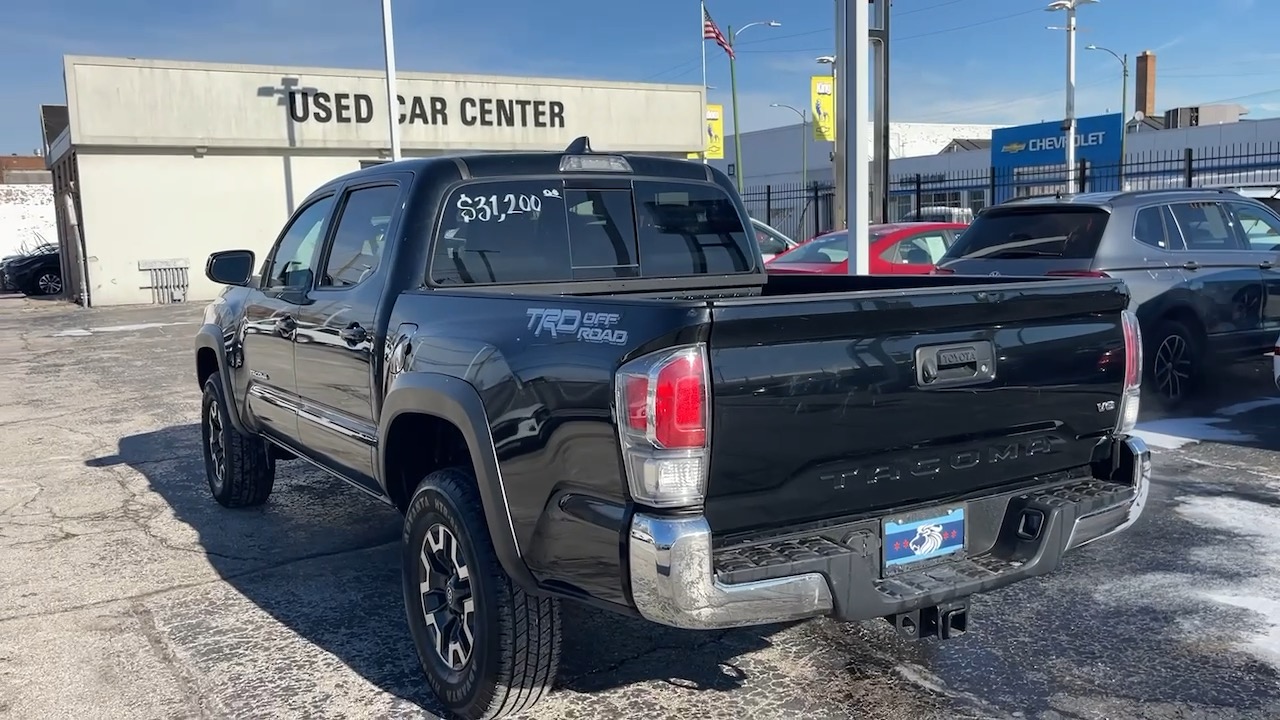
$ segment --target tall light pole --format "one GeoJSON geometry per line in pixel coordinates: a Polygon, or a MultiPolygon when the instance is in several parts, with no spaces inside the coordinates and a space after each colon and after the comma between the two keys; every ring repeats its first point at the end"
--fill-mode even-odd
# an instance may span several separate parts
{"type": "Polygon", "coordinates": [[[1122,71],[1122,105],[1121,110],[1122,120],[1121,135],[1120,160],[1117,172],[1117,176],[1121,189],[1123,189],[1123,175],[1125,160],[1125,143],[1127,136],[1127,126],[1129,119],[1127,112],[1127,90],[1129,74],[1129,68],[1127,60],[1127,53],[1122,56],[1107,48],[1098,46],[1090,43],[1085,49],[1092,50],[1099,50],[1110,54],[1121,63],[1122,71]]]}
{"type": "Polygon", "coordinates": [[[836,59],[841,87],[836,94],[835,129],[837,151],[844,157],[844,199],[848,244],[848,274],[869,275],[869,162],[869,145],[864,136],[869,122],[870,86],[869,62],[871,25],[868,2],[861,0],[836,0],[836,59]]]}
{"type": "MultiPolygon", "coordinates": [[[[739,117],[736,84],[736,52],[731,52],[729,57],[731,86],[731,100],[733,115],[733,125],[735,145],[735,157],[737,188],[740,195],[744,190],[744,177],[740,138],[739,117]]],[[[757,26],[780,27],[781,23],[777,21],[756,21],[743,26],[735,32],[731,26],[727,26],[727,38],[732,49],[735,45],[737,36],[750,27],[757,26]]]]}
{"type": "Polygon", "coordinates": [[[399,120],[399,106],[396,88],[396,74],[391,0],[382,0],[382,13],[385,69],[386,73],[386,94],[391,156],[392,161],[397,161],[401,159],[401,150],[399,120]]]}
{"type": "MultiPolygon", "coordinates": [[[[833,168],[833,224],[837,230],[844,226],[844,157],[839,151],[839,145],[838,140],[833,146],[831,157],[833,168]]],[[[833,95],[833,108],[840,92],[837,75],[836,66],[837,59],[835,55],[825,55],[815,58],[819,64],[829,65],[832,79],[833,95]]]]}
{"type": "Polygon", "coordinates": [[[1075,101],[1076,79],[1076,11],[1080,5],[1096,3],[1100,0],[1054,0],[1044,9],[1049,12],[1067,11],[1067,27],[1052,27],[1048,28],[1065,30],[1067,35],[1067,54],[1065,118],[1063,124],[1065,135],[1065,155],[1067,192],[1072,193],[1078,190],[1075,179],[1076,135],[1076,120],[1075,101]]]}
{"type": "Polygon", "coordinates": [[[772,103],[769,107],[789,109],[801,117],[801,138],[802,160],[802,187],[808,188],[807,162],[807,151],[809,142],[807,113],[788,104],[776,103],[772,103]]]}

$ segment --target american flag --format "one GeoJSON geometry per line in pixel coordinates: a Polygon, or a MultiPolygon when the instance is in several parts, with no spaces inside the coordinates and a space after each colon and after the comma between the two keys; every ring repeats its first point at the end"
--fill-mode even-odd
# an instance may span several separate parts
{"type": "Polygon", "coordinates": [[[709,39],[713,40],[728,54],[730,58],[735,58],[734,51],[725,36],[714,21],[704,5],[702,9],[703,11],[703,37],[704,41],[709,39]]]}

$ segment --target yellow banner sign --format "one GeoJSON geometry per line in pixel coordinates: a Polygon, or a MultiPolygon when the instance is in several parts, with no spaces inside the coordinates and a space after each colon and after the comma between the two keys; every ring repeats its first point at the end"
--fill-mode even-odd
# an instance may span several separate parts
{"type": "Polygon", "coordinates": [[[813,136],[816,141],[835,141],[835,79],[831,76],[811,76],[811,105],[813,112],[813,136]]]}
{"type": "MultiPolygon", "coordinates": [[[[704,131],[705,152],[707,159],[724,159],[724,142],[723,133],[724,125],[723,106],[718,104],[707,104],[704,131]]],[[[703,153],[695,152],[687,154],[687,159],[699,159],[703,158],[703,153]]]]}

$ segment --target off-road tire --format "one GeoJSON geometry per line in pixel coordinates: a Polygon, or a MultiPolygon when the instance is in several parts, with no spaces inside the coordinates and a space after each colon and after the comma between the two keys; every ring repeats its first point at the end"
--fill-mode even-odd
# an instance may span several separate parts
{"type": "Polygon", "coordinates": [[[1195,395],[1203,378],[1204,360],[1204,341],[1200,334],[1179,320],[1167,318],[1157,322],[1150,332],[1143,331],[1145,341],[1144,356],[1146,363],[1144,389],[1164,409],[1173,409],[1183,405],[1195,395]],[[1175,360],[1180,377],[1173,384],[1160,382],[1167,376],[1167,370],[1162,370],[1161,365],[1167,367],[1170,360],[1175,360]],[[1171,359],[1170,354],[1177,356],[1171,359]]]}
{"type": "Polygon", "coordinates": [[[267,442],[259,437],[241,433],[233,426],[221,385],[216,375],[207,378],[203,389],[201,426],[203,454],[207,481],[212,495],[219,504],[229,508],[257,506],[265,502],[273,490],[275,475],[275,463],[267,442]],[[219,478],[212,440],[216,438],[221,452],[222,472],[219,478]]]}
{"type": "Polygon", "coordinates": [[[452,468],[435,471],[422,480],[409,503],[404,520],[402,566],[403,591],[409,627],[427,682],[446,710],[464,720],[488,720],[526,711],[548,693],[556,677],[560,648],[560,617],[557,599],[528,594],[515,584],[502,568],[493,549],[473,473],[469,469],[452,468]],[[428,623],[420,586],[423,548],[429,529],[440,524],[454,537],[465,561],[474,608],[473,649],[462,669],[450,669],[438,654],[435,635],[428,623]]]}

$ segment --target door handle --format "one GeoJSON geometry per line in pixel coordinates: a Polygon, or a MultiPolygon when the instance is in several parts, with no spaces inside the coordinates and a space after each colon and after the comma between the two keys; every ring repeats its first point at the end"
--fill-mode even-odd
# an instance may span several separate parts
{"type": "Polygon", "coordinates": [[[1201,266],[1195,261],[1188,261],[1183,263],[1182,268],[1188,270],[1198,270],[1201,266]]]}
{"type": "Polygon", "coordinates": [[[1264,270],[1268,269],[1272,269],[1274,266],[1271,261],[1263,261],[1259,263],[1259,268],[1264,270]]]}
{"type": "Polygon", "coordinates": [[[275,326],[276,333],[286,337],[296,330],[296,322],[292,316],[286,315],[277,319],[275,326]]]}
{"type": "Polygon", "coordinates": [[[352,344],[358,344],[365,341],[368,337],[368,332],[360,325],[354,322],[339,331],[339,337],[346,342],[352,344]]]}

